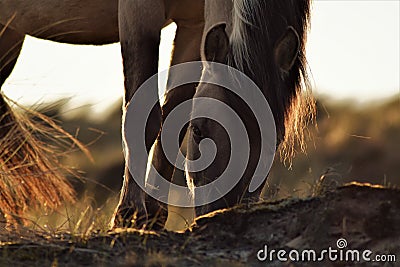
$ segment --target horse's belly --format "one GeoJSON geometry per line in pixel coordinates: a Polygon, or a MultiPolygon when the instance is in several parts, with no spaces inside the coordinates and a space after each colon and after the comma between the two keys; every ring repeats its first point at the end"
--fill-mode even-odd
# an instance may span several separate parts
{"type": "Polygon", "coordinates": [[[75,44],[102,44],[115,42],[119,41],[118,26],[118,0],[65,0],[61,1],[57,0],[0,0],[0,24],[8,25],[18,32],[40,38],[75,44]]]}

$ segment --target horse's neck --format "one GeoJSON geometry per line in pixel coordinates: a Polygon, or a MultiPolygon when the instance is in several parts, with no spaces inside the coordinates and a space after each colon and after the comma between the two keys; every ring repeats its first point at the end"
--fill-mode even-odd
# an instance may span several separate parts
{"type": "Polygon", "coordinates": [[[233,7],[232,0],[220,0],[216,1],[210,0],[206,0],[205,5],[205,26],[204,31],[207,32],[214,26],[217,24],[224,23],[226,24],[226,31],[229,36],[232,30],[232,11],[233,7]]]}
{"type": "Polygon", "coordinates": [[[204,58],[205,37],[210,30],[215,26],[219,24],[226,24],[225,30],[229,37],[232,31],[232,10],[233,6],[232,4],[232,0],[220,0],[216,1],[210,0],[205,1],[204,13],[205,23],[203,33],[203,37],[201,45],[201,56],[203,61],[206,61],[205,56],[204,58]]]}

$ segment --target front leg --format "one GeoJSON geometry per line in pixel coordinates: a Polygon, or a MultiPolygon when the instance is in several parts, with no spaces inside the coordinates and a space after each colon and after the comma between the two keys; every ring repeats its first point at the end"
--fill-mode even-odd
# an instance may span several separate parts
{"type": "MultiPolygon", "coordinates": [[[[161,30],[165,22],[164,1],[160,0],[147,1],[143,0],[119,0],[119,22],[121,49],[122,53],[125,79],[125,93],[124,104],[125,108],[137,90],[148,78],[157,73],[158,67],[158,52],[161,30]]],[[[112,227],[126,227],[131,226],[142,227],[152,220],[162,209],[156,200],[150,197],[135,183],[126,165],[124,179],[119,202],[112,223],[112,227]]],[[[161,122],[161,111],[159,102],[153,109],[147,121],[146,134],[146,143],[147,151],[149,151],[156,138],[160,128],[161,122]]],[[[140,177],[144,181],[147,161],[147,156],[135,154],[135,151],[129,151],[134,157],[134,163],[136,168],[140,170],[140,177]]],[[[149,95],[157,94],[159,88],[155,87],[153,92],[149,92],[149,95]]]]}
{"type": "MultiPolygon", "coordinates": [[[[203,18],[203,13],[199,11],[198,17],[184,22],[176,21],[177,25],[177,30],[174,42],[174,51],[171,64],[173,66],[182,63],[200,60],[200,47],[204,25],[203,18]]],[[[162,110],[163,123],[173,110],[180,104],[188,100],[192,99],[195,92],[196,84],[192,83],[179,86],[174,89],[172,85],[177,83],[181,79],[185,72],[170,72],[168,79],[167,90],[165,94],[165,101],[162,110]]],[[[154,151],[152,159],[152,164],[157,172],[166,180],[175,184],[182,186],[186,186],[186,181],[184,172],[174,167],[174,162],[170,163],[163,151],[161,140],[161,130],[154,145],[154,151]]],[[[183,230],[189,226],[193,222],[194,216],[194,209],[168,206],[168,219],[165,223],[165,228],[169,230],[183,230]]],[[[179,143],[181,145],[186,132],[187,126],[184,126],[179,136],[179,143]]],[[[164,142],[173,142],[178,136],[174,136],[167,132],[164,133],[168,140],[164,142]]],[[[154,180],[155,173],[149,172],[149,179],[154,180]]],[[[186,148],[183,144],[181,148],[182,153],[186,155],[186,148]]],[[[180,116],[186,116],[188,122],[190,113],[186,114],[180,114],[180,116]]],[[[201,72],[191,74],[196,76],[200,79],[201,72]]],[[[169,197],[176,197],[173,192],[169,192],[169,197]]],[[[162,131],[166,131],[164,126],[162,131]]],[[[177,155],[173,155],[174,160],[177,155]]]]}

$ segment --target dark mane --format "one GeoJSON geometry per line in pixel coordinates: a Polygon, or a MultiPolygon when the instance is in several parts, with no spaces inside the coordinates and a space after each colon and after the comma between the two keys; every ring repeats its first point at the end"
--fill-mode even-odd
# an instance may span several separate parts
{"type": "Polygon", "coordinates": [[[310,93],[310,85],[307,73],[307,63],[305,55],[305,46],[310,17],[310,0],[234,0],[233,20],[231,40],[232,52],[228,63],[244,72],[262,89],[274,115],[277,131],[277,136],[281,154],[286,159],[294,156],[296,143],[300,145],[301,149],[304,150],[304,131],[308,122],[314,118],[315,109],[313,100],[310,93]],[[300,44],[298,56],[291,70],[283,75],[274,62],[273,48],[288,26],[292,26],[297,32],[300,38],[300,44]]]}

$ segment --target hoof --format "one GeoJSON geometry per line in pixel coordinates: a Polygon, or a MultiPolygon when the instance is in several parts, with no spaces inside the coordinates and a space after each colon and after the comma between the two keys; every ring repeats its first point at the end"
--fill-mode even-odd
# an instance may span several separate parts
{"type": "Polygon", "coordinates": [[[122,228],[133,228],[143,230],[161,230],[164,228],[165,220],[165,216],[161,215],[163,214],[161,207],[158,212],[153,215],[147,214],[144,212],[139,212],[138,209],[130,208],[122,208],[117,211],[112,219],[111,224],[111,229],[122,228]]]}

